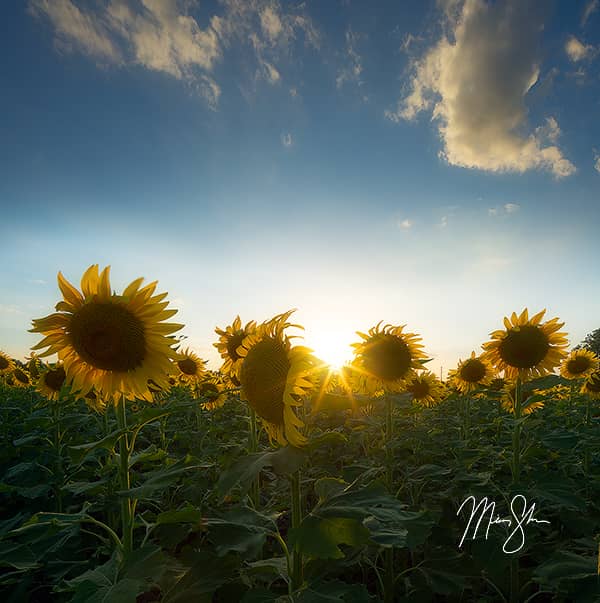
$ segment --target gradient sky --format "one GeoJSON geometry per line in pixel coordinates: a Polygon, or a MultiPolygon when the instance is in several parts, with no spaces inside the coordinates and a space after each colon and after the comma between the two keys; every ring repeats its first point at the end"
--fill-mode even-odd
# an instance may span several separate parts
{"type": "Polygon", "coordinates": [[[0,40],[0,246],[0,349],[22,359],[40,338],[27,332],[31,319],[49,314],[60,297],[55,276],[59,270],[76,285],[90,263],[111,264],[113,287],[119,290],[139,275],[159,282],[185,326],[186,344],[218,368],[214,327],[230,324],[235,315],[260,321],[294,307],[297,321],[305,326],[305,342],[326,358],[335,354],[380,320],[420,334],[435,371],[446,371],[479,347],[512,311],[548,309],[547,317],[560,316],[573,346],[600,324],[600,2],[501,0],[282,2],[271,0],[178,1],[174,0],[31,0],[1,3],[3,34],[0,40]]]}

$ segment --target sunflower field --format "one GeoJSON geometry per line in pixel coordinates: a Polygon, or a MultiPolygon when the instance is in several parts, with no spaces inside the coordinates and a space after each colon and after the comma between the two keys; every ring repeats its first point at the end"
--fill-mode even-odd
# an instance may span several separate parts
{"type": "Polygon", "coordinates": [[[234,320],[227,328],[216,328],[215,345],[224,362],[219,371],[211,371],[194,351],[182,347],[166,294],[137,278],[119,294],[111,289],[109,269],[92,265],[83,275],[79,289],[58,273],[61,297],[53,313],[33,321],[32,331],[41,337],[28,358],[19,361],[0,351],[1,474],[0,481],[0,590],[3,602],[71,601],[75,603],[296,602],[587,602],[600,601],[600,370],[598,358],[586,348],[568,351],[567,334],[558,318],[547,319],[543,310],[531,316],[526,309],[505,318],[478,351],[469,350],[444,382],[429,371],[426,343],[405,325],[380,323],[357,335],[352,362],[335,371],[301,344],[301,329],[290,310],[263,322],[234,320]]]}

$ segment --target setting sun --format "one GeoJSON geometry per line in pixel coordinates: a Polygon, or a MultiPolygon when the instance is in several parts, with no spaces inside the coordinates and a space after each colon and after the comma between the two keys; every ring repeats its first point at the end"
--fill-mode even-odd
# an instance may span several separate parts
{"type": "Polygon", "coordinates": [[[326,363],[333,369],[337,370],[352,359],[352,349],[349,344],[357,338],[351,333],[339,331],[324,330],[311,333],[306,332],[306,345],[313,350],[315,356],[326,363]]]}

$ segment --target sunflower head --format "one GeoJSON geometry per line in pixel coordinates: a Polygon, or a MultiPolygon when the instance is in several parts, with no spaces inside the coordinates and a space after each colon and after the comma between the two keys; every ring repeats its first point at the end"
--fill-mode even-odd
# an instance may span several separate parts
{"type": "Polygon", "coordinates": [[[499,371],[504,371],[504,376],[508,379],[515,379],[519,377],[522,381],[551,373],[566,355],[565,349],[568,344],[565,333],[559,332],[564,323],[560,323],[557,318],[541,323],[546,310],[543,310],[529,319],[527,307],[519,316],[514,312],[510,318],[504,317],[504,323],[505,329],[494,331],[491,335],[492,340],[482,345],[485,352],[483,356],[499,371]]]}
{"type": "Polygon", "coordinates": [[[15,367],[14,363],[10,356],[1,351],[0,352],[0,375],[7,375],[11,374],[15,367]]]}
{"type": "Polygon", "coordinates": [[[581,393],[587,394],[593,398],[600,398],[600,371],[596,371],[586,379],[581,389],[581,393]]]}
{"type": "Polygon", "coordinates": [[[201,399],[203,408],[210,410],[215,410],[215,409],[223,406],[227,398],[222,383],[215,377],[211,376],[200,382],[196,388],[196,395],[201,399]]]}
{"type": "Polygon", "coordinates": [[[242,356],[238,353],[238,349],[242,344],[246,337],[256,330],[256,324],[253,320],[242,326],[241,319],[238,315],[231,325],[227,326],[225,329],[215,328],[215,332],[219,335],[219,341],[213,344],[217,349],[224,361],[221,368],[221,372],[237,380],[242,361],[242,356]]]}
{"type": "MultiPolygon", "coordinates": [[[[544,406],[544,401],[539,399],[534,400],[533,397],[536,392],[531,390],[527,390],[522,387],[521,390],[521,415],[528,415],[532,413],[536,410],[544,406]]],[[[516,411],[516,400],[515,396],[516,392],[516,385],[515,381],[507,381],[502,390],[501,404],[504,410],[515,415],[516,411]]]]}
{"type": "Polygon", "coordinates": [[[575,379],[586,378],[593,374],[598,368],[599,363],[598,358],[592,351],[585,349],[579,349],[572,351],[562,363],[560,372],[563,377],[567,379],[575,379]]]}
{"type": "Polygon", "coordinates": [[[311,375],[314,371],[314,362],[309,349],[301,346],[292,347],[290,337],[283,332],[292,325],[287,322],[292,310],[283,314],[279,315],[257,327],[255,331],[246,337],[238,350],[243,359],[240,370],[241,393],[243,397],[261,418],[269,437],[282,445],[288,443],[297,447],[304,445],[307,439],[298,431],[304,424],[298,417],[294,408],[303,405],[302,398],[313,386],[311,375]]]}
{"type": "Polygon", "coordinates": [[[13,381],[14,386],[26,388],[31,386],[32,384],[30,376],[26,370],[16,366],[15,367],[12,373],[13,381]]]}
{"type": "Polygon", "coordinates": [[[59,399],[59,396],[66,379],[66,374],[63,366],[59,364],[48,368],[42,372],[36,383],[37,390],[48,399],[55,401],[59,399]]]}
{"type": "Polygon", "coordinates": [[[418,404],[425,407],[431,407],[437,405],[442,399],[444,395],[444,386],[433,373],[426,371],[415,375],[407,384],[406,389],[411,395],[412,399],[418,404]]]}
{"type": "Polygon", "coordinates": [[[135,279],[119,296],[111,291],[108,266],[99,274],[98,265],[91,265],[82,276],[80,292],[58,272],[58,284],[64,298],[56,306],[57,313],[33,321],[32,331],[45,335],[44,339],[32,349],[48,348],[40,357],[57,353],[64,366],[67,383],[84,396],[94,387],[104,398],[116,400],[122,395],[153,401],[147,383],[150,378],[161,386],[165,383],[171,360],[177,357],[170,334],[180,329],[182,325],[162,322],[174,315],[176,310],[167,310],[168,302],[163,301],[167,294],[154,294],[157,282],[141,287],[143,278],[135,279]]]}
{"type": "Polygon", "coordinates": [[[422,350],[421,338],[415,334],[402,332],[405,325],[400,326],[386,325],[381,328],[381,322],[366,333],[356,332],[364,341],[352,344],[355,349],[355,359],[352,365],[361,376],[359,380],[362,389],[369,394],[381,389],[388,391],[399,391],[403,389],[406,382],[412,378],[414,369],[422,368],[421,361],[427,357],[422,350]]]}
{"type": "Polygon", "coordinates": [[[178,372],[177,376],[180,382],[185,384],[194,385],[200,382],[206,375],[205,364],[206,362],[188,348],[180,353],[174,364],[178,372]]]}
{"type": "Polygon", "coordinates": [[[489,362],[483,356],[477,357],[473,350],[469,359],[459,361],[457,368],[449,372],[449,376],[457,390],[464,394],[469,393],[478,388],[490,384],[495,373],[489,362]]]}

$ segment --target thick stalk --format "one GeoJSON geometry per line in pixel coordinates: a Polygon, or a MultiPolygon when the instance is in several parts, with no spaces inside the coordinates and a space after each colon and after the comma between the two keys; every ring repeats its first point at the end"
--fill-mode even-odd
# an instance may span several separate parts
{"type": "Polygon", "coordinates": [[[470,403],[471,401],[468,395],[464,397],[464,439],[466,443],[469,439],[471,423],[470,410],[470,403]]]}
{"type": "MultiPolygon", "coordinates": [[[[586,399],[586,413],[585,418],[586,432],[586,436],[588,432],[589,434],[591,419],[591,411],[590,404],[591,400],[589,394],[586,399]]],[[[587,479],[589,475],[590,455],[590,451],[586,441],[584,452],[584,473],[587,479]]]]}
{"type": "MultiPolygon", "coordinates": [[[[249,437],[248,446],[250,455],[258,451],[257,423],[256,412],[252,407],[248,406],[249,412],[249,437]]],[[[252,481],[250,493],[250,496],[255,508],[258,509],[260,505],[260,487],[259,482],[260,478],[260,474],[252,481]]]]}
{"type": "MultiPolygon", "coordinates": [[[[386,484],[389,492],[393,495],[393,458],[391,444],[393,437],[393,424],[392,401],[388,395],[386,398],[386,418],[385,435],[386,457],[386,484]]],[[[385,588],[384,597],[385,603],[392,603],[394,599],[394,587],[395,583],[394,566],[394,554],[393,547],[385,550],[384,554],[385,570],[385,588]]]]}
{"type": "MultiPolygon", "coordinates": [[[[292,528],[299,528],[302,520],[301,494],[300,481],[300,472],[298,470],[290,475],[291,487],[291,501],[292,523],[292,528]]],[[[294,550],[293,557],[292,585],[293,591],[301,587],[303,580],[303,572],[302,555],[298,550],[294,550]]]]}
{"type": "MultiPolygon", "coordinates": [[[[133,502],[128,495],[122,497],[121,504],[122,544],[125,558],[133,551],[133,502]]],[[[119,439],[119,460],[120,458],[119,470],[120,486],[122,490],[130,490],[129,458],[130,452],[128,441],[128,434],[126,433],[119,439]]],[[[119,400],[116,409],[117,420],[119,429],[125,429],[127,426],[125,402],[125,398],[123,395],[119,400]]]]}
{"type": "Polygon", "coordinates": [[[61,416],[60,399],[56,401],[51,401],[52,414],[53,418],[54,446],[56,458],[55,465],[55,477],[56,483],[55,488],[57,512],[62,513],[63,508],[62,491],[63,479],[61,433],[61,416]]]}
{"type": "Polygon", "coordinates": [[[517,484],[519,482],[521,469],[520,464],[521,438],[521,411],[522,385],[520,377],[518,377],[515,386],[515,396],[514,419],[515,419],[513,431],[513,455],[512,470],[513,484],[517,484]]]}

